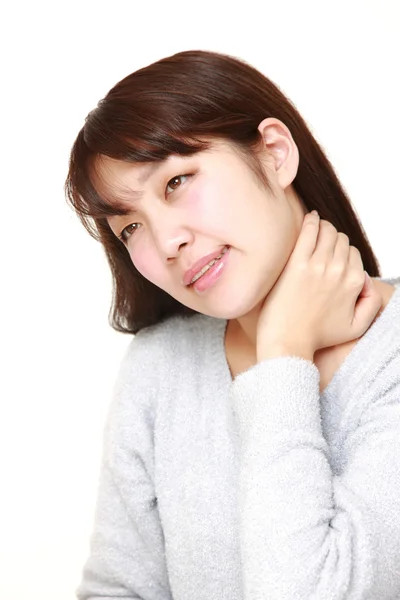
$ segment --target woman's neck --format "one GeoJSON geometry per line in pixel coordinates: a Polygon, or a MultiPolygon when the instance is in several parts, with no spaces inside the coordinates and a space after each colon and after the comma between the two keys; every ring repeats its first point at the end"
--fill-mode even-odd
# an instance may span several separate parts
{"type": "MultiPolygon", "coordinates": [[[[229,331],[229,337],[232,344],[239,344],[250,353],[256,355],[257,324],[263,301],[247,314],[242,317],[229,321],[227,329],[227,336],[229,331]]],[[[376,279],[372,279],[372,283],[381,294],[382,298],[382,305],[379,312],[371,323],[368,329],[379,316],[387,305],[395,291],[395,287],[391,285],[376,279]]]]}

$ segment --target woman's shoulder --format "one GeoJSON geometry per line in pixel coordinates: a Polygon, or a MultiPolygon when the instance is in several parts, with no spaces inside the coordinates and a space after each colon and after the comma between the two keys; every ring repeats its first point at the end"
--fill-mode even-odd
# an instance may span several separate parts
{"type": "Polygon", "coordinates": [[[400,287],[400,276],[396,276],[394,277],[378,277],[377,279],[383,282],[398,288],[400,287]]]}
{"type": "Polygon", "coordinates": [[[382,323],[388,326],[392,330],[397,330],[400,334],[400,277],[396,277],[394,278],[380,278],[381,291],[383,300],[383,309],[380,318],[382,318],[382,323]]]}
{"type": "Polygon", "coordinates": [[[183,337],[192,335],[198,333],[204,329],[212,326],[216,319],[200,313],[195,313],[188,315],[174,315],[167,318],[160,322],[142,329],[136,334],[135,339],[144,340],[148,343],[156,339],[164,339],[168,340],[172,337],[176,338],[178,336],[183,337]]]}
{"type": "Polygon", "coordinates": [[[191,315],[174,315],[158,323],[140,330],[131,340],[123,357],[121,369],[131,369],[134,364],[143,371],[147,368],[151,371],[156,365],[158,370],[172,361],[181,360],[203,350],[208,344],[212,342],[222,329],[224,321],[198,313],[191,315]]]}
{"type": "Polygon", "coordinates": [[[187,374],[188,370],[182,362],[192,362],[197,352],[201,351],[204,338],[212,338],[216,331],[215,324],[216,319],[195,313],[189,316],[175,315],[161,322],[141,330],[131,339],[123,356],[114,384],[113,395],[108,414],[108,430],[113,436],[121,437],[121,431],[130,431],[137,422],[151,424],[154,410],[165,390],[170,388],[179,372],[187,374]]]}
{"type": "Polygon", "coordinates": [[[199,340],[203,337],[212,333],[215,329],[215,322],[221,320],[199,313],[195,313],[190,315],[174,315],[154,325],[145,328],[138,332],[132,341],[131,346],[143,346],[160,348],[160,345],[166,344],[170,349],[187,341],[192,341],[194,338],[199,340]]]}
{"type": "Polygon", "coordinates": [[[359,339],[338,371],[340,377],[336,376],[336,379],[340,379],[347,385],[355,385],[357,389],[369,390],[374,386],[384,386],[384,382],[392,377],[393,372],[397,373],[396,377],[397,385],[400,385],[400,278],[393,278],[380,280],[394,286],[394,290],[388,290],[382,311],[364,335],[359,339]]]}

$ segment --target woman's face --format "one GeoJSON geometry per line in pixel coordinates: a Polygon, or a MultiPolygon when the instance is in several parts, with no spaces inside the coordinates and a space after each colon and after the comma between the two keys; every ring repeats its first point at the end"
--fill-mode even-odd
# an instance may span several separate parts
{"type": "Polygon", "coordinates": [[[129,203],[133,210],[129,216],[114,216],[107,219],[114,233],[119,236],[122,231],[127,249],[136,268],[144,277],[183,304],[200,313],[219,318],[232,319],[246,315],[262,302],[280,275],[295,245],[302,223],[305,211],[290,185],[283,188],[273,159],[268,159],[269,167],[267,173],[275,194],[261,188],[253,173],[230,145],[217,141],[214,148],[189,157],[172,156],[144,179],[151,165],[135,163],[131,164],[103,157],[96,170],[101,170],[101,180],[113,194],[129,203]],[[220,254],[228,246],[229,250],[215,265],[213,271],[200,277],[195,285],[183,281],[188,270],[200,259],[213,253],[220,254]],[[143,192],[140,198],[130,200],[130,191],[143,192]]]}

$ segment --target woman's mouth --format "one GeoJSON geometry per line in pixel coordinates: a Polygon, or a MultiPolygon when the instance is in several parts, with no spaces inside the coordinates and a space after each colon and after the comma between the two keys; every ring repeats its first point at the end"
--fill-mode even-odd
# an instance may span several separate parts
{"type": "Polygon", "coordinates": [[[225,246],[220,255],[209,262],[191,279],[190,286],[198,293],[203,293],[214,285],[224,272],[228,262],[230,246],[225,246]]]}
{"type": "Polygon", "coordinates": [[[198,279],[208,271],[217,261],[221,259],[224,254],[228,251],[229,247],[225,246],[220,255],[212,260],[199,271],[193,278],[190,283],[191,284],[195,283],[198,279]]]}

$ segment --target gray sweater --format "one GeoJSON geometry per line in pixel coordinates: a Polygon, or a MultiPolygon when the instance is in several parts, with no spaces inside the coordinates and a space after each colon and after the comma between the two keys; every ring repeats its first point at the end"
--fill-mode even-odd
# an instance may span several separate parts
{"type": "Polygon", "coordinates": [[[174,318],[142,331],[133,338],[121,366],[105,431],[104,454],[91,550],[78,591],[78,599],[209,600],[399,600],[400,591],[400,278],[386,281],[398,286],[385,310],[348,355],[321,396],[319,390],[319,371],[313,362],[297,357],[280,357],[262,361],[239,375],[232,381],[224,352],[225,321],[201,315],[174,318]]]}

